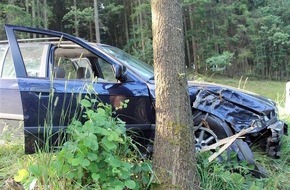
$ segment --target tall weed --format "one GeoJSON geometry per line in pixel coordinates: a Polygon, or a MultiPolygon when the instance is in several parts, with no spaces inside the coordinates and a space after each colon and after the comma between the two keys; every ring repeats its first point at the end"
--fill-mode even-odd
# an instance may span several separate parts
{"type": "Polygon", "coordinates": [[[85,122],[83,123],[75,119],[68,127],[67,130],[68,139],[62,147],[60,151],[55,153],[40,153],[35,162],[26,169],[19,171],[17,176],[15,176],[15,180],[20,181],[27,188],[32,187],[42,189],[81,189],[85,188],[90,189],[144,189],[148,188],[151,181],[152,172],[150,162],[143,159],[142,161],[140,155],[131,138],[126,135],[126,130],[124,122],[114,117],[111,106],[98,103],[96,99],[92,99],[88,96],[80,102],[85,111],[83,115],[85,122]]]}

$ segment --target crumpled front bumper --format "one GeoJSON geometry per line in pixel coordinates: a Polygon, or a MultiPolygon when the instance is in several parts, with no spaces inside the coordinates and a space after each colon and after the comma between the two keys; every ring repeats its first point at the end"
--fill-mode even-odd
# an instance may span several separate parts
{"type": "Polygon", "coordinates": [[[271,132],[266,134],[268,134],[266,146],[266,151],[268,155],[274,158],[280,158],[281,154],[281,140],[283,135],[288,135],[288,125],[281,121],[278,121],[273,124],[267,127],[267,129],[271,132]]]}

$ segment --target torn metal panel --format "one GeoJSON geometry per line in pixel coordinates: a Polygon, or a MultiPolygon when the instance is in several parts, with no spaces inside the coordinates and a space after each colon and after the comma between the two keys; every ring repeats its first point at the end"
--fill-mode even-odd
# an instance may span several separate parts
{"type": "MultiPolygon", "coordinates": [[[[193,108],[207,112],[217,116],[217,117],[222,118],[229,123],[230,123],[234,130],[237,132],[241,131],[244,128],[250,127],[251,123],[256,120],[261,120],[261,116],[252,111],[248,110],[243,107],[241,107],[237,104],[233,103],[233,101],[229,101],[229,99],[224,97],[222,94],[218,93],[213,93],[207,90],[200,90],[196,97],[196,99],[193,104],[193,108]]],[[[232,94],[238,99],[240,99],[243,97],[237,97],[236,94],[232,94]]],[[[242,101],[241,99],[240,102],[242,101]]]]}
{"type": "Polygon", "coordinates": [[[266,98],[232,88],[211,84],[204,84],[199,86],[199,90],[195,92],[195,98],[193,104],[193,108],[214,115],[230,124],[231,128],[237,133],[245,129],[249,129],[252,125],[252,130],[247,132],[247,142],[251,143],[259,138],[262,139],[266,139],[266,152],[271,156],[278,159],[280,156],[281,139],[283,135],[287,133],[288,126],[283,122],[278,120],[276,106],[274,102],[266,98]]]}
{"type": "Polygon", "coordinates": [[[188,82],[190,89],[191,95],[195,94],[195,95],[201,91],[207,91],[212,94],[226,100],[244,108],[245,109],[249,109],[254,112],[258,112],[267,114],[271,112],[272,112],[275,107],[275,102],[272,101],[262,96],[246,91],[227,86],[209,83],[203,83],[195,82],[189,81],[191,82],[188,82]]]}

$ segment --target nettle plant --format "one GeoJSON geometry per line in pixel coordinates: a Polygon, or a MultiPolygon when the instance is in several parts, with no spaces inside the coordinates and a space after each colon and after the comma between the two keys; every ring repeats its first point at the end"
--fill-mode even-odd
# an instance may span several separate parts
{"type": "MultiPolygon", "coordinates": [[[[54,153],[50,160],[50,164],[46,164],[49,168],[43,167],[41,162],[35,163],[29,166],[27,171],[21,170],[15,178],[29,188],[32,186],[45,189],[59,188],[66,189],[70,188],[79,189],[85,188],[100,189],[144,189],[148,188],[152,180],[152,171],[150,161],[143,159],[132,139],[126,133],[125,123],[118,118],[114,117],[111,105],[106,105],[87,96],[79,102],[84,110],[82,118],[86,121],[74,120],[68,127],[66,131],[68,139],[61,148],[59,152],[54,153]],[[44,178],[44,172],[46,175],[45,180],[44,178]]],[[[121,107],[126,108],[128,101],[124,101],[121,107]]]]}

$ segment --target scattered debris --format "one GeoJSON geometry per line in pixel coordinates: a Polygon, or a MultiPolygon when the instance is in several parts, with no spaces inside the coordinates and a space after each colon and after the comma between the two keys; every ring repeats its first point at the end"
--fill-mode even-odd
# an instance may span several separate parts
{"type": "Polygon", "coordinates": [[[218,147],[222,145],[224,145],[216,152],[215,152],[208,158],[209,162],[213,161],[215,159],[227,149],[236,139],[241,137],[254,129],[254,127],[249,127],[251,128],[243,129],[238,133],[234,135],[223,139],[218,141],[218,142],[207,147],[205,147],[200,150],[200,152],[204,152],[210,150],[214,150],[218,147]]]}

